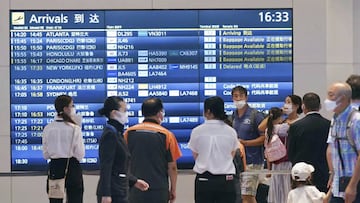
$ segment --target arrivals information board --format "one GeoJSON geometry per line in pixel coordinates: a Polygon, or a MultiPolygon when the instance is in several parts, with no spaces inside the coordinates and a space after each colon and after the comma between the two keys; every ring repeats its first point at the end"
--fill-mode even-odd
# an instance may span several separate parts
{"type": "Polygon", "coordinates": [[[179,168],[190,168],[194,162],[187,144],[192,129],[203,122],[203,101],[208,97],[217,95],[224,99],[227,113],[231,114],[234,108],[231,98],[231,89],[240,84],[248,89],[250,106],[265,110],[275,106],[281,106],[286,96],[293,93],[293,48],[292,9],[235,9],[233,10],[51,10],[10,10],[10,63],[11,111],[11,162],[12,171],[46,170],[47,161],[42,157],[42,129],[55,117],[54,100],[58,95],[65,94],[72,96],[78,113],[83,116],[82,127],[86,150],[86,154],[82,162],[84,169],[89,170],[98,169],[98,144],[106,119],[97,114],[107,96],[117,95],[123,97],[128,104],[130,126],[142,121],[141,104],[144,99],[150,97],[159,97],[163,100],[166,112],[166,117],[162,125],[174,133],[184,155],[178,160],[179,168]]]}

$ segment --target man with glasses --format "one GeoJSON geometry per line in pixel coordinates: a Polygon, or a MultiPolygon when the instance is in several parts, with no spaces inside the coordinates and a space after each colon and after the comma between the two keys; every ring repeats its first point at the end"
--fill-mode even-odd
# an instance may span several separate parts
{"type": "Polygon", "coordinates": [[[329,88],[327,94],[327,98],[324,103],[326,110],[334,113],[329,132],[328,140],[327,159],[329,166],[330,174],[329,181],[329,185],[332,184],[332,195],[330,203],[344,203],[360,202],[360,192],[357,186],[360,178],[360,160],[358,155],[360,151],[360,113],[351,107],[351,99],[352,91],[350,86],[345,83],[334,83],[329,88]]]}
{"type": "Polygon", "coordinates": [[[174,134],[160,125],[164,119],[165,115],[165,112],[162,101],[158,98],[149,98],[144,101],[141,108],[144,118],[143,122],[128,128],[124,134],[131,156],[132,156],[130,166],[132,174],[144,180],[149,183],[149,189],[144,192],[141,191],[136,188],[132,188],[130,192],[130,203],[163,203],[174,202],[176,197],[177,167],[176,160],[181,156],[181,152],[174,134]],[[170,189],[169,186],[169,178],[170,180],[170,189]]]}

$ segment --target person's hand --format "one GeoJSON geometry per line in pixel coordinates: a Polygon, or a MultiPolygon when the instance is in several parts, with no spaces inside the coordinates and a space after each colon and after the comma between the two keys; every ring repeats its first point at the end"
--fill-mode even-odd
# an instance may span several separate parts
{"type": "Polygon", "coordinates": [[[172,190],[169,191],[169,203],[174,203],[176,198],[176,194],[175,190],[170,189],[172,190]]]}
{"type": "Polygon", "coordinates": [[[331,187],[326,194],[323,199],[323,203],[329,203],[329,202],[331,198],[331,193],[332,195],[331,191],[331,187]]]}
{"type": "Polygon", "coordinates": [[[239,139],[240,142],[243,146],[247,146],[247,140],[239,139]]]}
{"type": "Polygon", "coordinates": [[[111,203],[112,202],[112,198],[109,196],[103,196],[101,200],[101,203],[111,203]]]}
{"type": "Polygon", "coordinates": [[[356,186],[350,185],[350,184],[346,187],[345,192],[345,203],[353,203],[355,200],[357,192],[357,190],[356,186]]]}
{"type": "Polygon", "coordinates": [[[134,186],[140,190],[143,191],[147,191],[149,188],[149,184],[143,180],[139,179],[138,179],[134,186]]]}
{"type": "Polygon", "coordinates": [[[327,187],[329,190],[332,186],[332,185],[334,174],[332,173],[334,172],[330,173],[329,179],[328,180],[327,187]]]}

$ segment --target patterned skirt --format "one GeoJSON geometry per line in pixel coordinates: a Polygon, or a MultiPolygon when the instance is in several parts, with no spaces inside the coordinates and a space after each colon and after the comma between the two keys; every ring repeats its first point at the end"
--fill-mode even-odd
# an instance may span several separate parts
{"type": "MultiPolygon", "coordinates": [[[[269,189],[268,198],[268,203],[286,203],[288,194],[291,189],[291,177],[290,173],[288,174],[272,174],[271,176],[269,189]]],[[[288,162],[282,162],[278,164],[272,164],[272,170],[291,170],[292,166],[291,162],[286,161],[288,162]]]]}

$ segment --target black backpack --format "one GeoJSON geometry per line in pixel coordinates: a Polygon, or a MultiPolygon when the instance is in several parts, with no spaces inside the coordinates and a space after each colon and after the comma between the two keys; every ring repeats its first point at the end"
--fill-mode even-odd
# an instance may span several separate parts
{"type": "Polygon", "coordinates": [[[243,160],[240,152],[240,149],[238,148],[235,153],[235,155],[233,159],[233,163],[234,163],[236,171],[236,175],[240,175],[241,172],[244,172],[245,167],[244,166],[243,160]]]}

